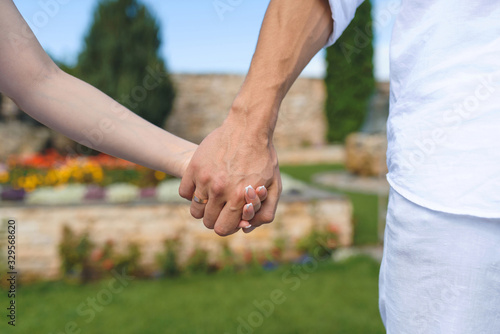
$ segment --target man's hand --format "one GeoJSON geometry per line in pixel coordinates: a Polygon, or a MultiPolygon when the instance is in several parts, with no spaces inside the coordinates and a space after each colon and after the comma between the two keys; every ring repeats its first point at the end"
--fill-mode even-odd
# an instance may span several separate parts
{"type": "Polygon", "coordinates": [[[268,196],[261,209],[251,221],[252,227],[273,221],[279,195],[281,195],[281,184],[276,153],[272,143],[272,138],[282,100],[302,70],[312,58],[326,43],[333,30],[333,21],[328,0],[271,0],[265,16],[256,50],[248,74],[224,124],[213,132],[201,143],[184,175],[179,192],[182,197],[191,200],[194,194],[202,202],[209,200],[205,205],[193,201],[191,208],[192,215],[197,218],[204,218],[204,224],[209,228],[213,228],[217,234],[225,236],[236,232],[241,217],[245,193],[241,190],[250,185],[257,187],[263,185],[268,188],[268,196]]]}
{"type": "Polygon", "coordinates": [[[191,214],[196,218],[203,218],[203,222],[206,227],[215,231],[218,235],[225,236],[235,233],[241,220],[242,212],[245,202],[245,189],[249,184],[255,189],[263,185],[268,189],[268,196],[255,216],[250,222],[253,228],[273,221],[278,200],[281,193],[281,181],[276,152],[269,137],[264,134],[254,134],[250,127],[239,119],[228,117],[222,126],[215,130],[200,144],[191,161],[182,180],[179,192],[182,197],[191,200],[195,194],[199,199],[209,199],[205,205],[192,201],[191,214]]]}

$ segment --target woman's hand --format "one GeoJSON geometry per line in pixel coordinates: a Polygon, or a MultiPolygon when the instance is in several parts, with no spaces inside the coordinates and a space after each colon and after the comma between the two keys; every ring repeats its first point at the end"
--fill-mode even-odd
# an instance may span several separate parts
{"type": "Polygon", "coordinates": [[[261,203],[267,198],[267,190],[265,186],[259,186],[256,190],[250,185],[245,188],[245,198],[246,204],[243,209],[242,220],[237,227],[242,228],[245,233],[248,233],[254,230],[257,227],[253,227],[248,221],[252,220],[255,215],[255,213],[259,211],[261,207],[261,203]]]}

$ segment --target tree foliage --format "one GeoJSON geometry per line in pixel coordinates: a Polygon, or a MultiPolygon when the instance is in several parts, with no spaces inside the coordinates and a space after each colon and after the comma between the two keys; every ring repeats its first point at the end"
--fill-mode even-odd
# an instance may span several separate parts
{"type": "Polygon", "coordinates": [[[363,122],[368,108],[369,98],[374,93],[375,81],[373,73],[373,47],[372,43],[373,37],[372,29],[371,6],[370,1],[365,1],[357,10],[355,18],[334,45],[327,49],[327,73],[325,78],[327,97],[325,109],[328,122],[328,141],[333,142],[343,141],[348,134],[359,130],[363,122]]]}
{"type": "Polygon", "coordinates": [[[165,120],[171,111],[175,95],[173,86],[167,72],[165,63],[159,55],[159,49],[161,42],[159,36],[159,26],[156,20],[145,6],[138,0],[102,0],[94,13],[94,21],[85,39],[84,48],[78,59],[78,63],[75,70],[77,75],[85,81],[95,86],[127,107],[142,117],[159,126],[163,126],[165,120]]]}

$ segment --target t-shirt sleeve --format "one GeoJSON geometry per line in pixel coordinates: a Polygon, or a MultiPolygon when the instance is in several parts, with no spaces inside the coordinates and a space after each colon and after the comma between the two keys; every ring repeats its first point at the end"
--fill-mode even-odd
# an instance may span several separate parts
{"type": "Polygon", "coordinates": [[[335,43],[352,20],[354,18],[357,7],[365,0],[328,0],[331,8],[332,16],[334,22],[333,31],[325,46],[327,47],[335,43]]]}

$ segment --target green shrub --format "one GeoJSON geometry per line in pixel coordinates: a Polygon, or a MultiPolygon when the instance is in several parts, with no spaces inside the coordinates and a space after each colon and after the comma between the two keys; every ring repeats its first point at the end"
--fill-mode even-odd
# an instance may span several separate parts
{"type": "Polygon", "coordinates": [[[129,244],[125,254],[118,254],[115,249],[115,245],[112,240],[108,240],[100,247],[91,241],[88,232],[77,234],[68,226],[63,227],[62,239],[59,245],[59,254],[61,258],[63,277],[70,282],[77,281],[85,283],[111,276],[112,270],[117,270],[121,273],[124,269],[128,275],[145,277],[146,275],[145,271],[140,264],[141,253],[138,245],[133,243],[129,244]]]}
{"type": "Polygon", "coordinates": [[[240,268],[241,270],[242,265],[241,261],[239,261],[236,255],[229,246],[230,245],[226,242],[225,241],[222,245],[222,252],[220,262],[218,266],[222,272],[237,272],[240,268]]]}
{"type": "Polygon", "coordinates": [[[147,277],[147,273],[144,268],[140,264],[142,254],[139,245],[134,243],[130,243],[127,249],[127,253],[117,257],[116,263],[116,267],[117,271],[121,273],[124,269],[128,276],[141,277],[147,277]]]}
{"type": "Polygon", "coordinates": [[[316,227],[311,230],[309,234],[304,237],[297,242],[297,248],[299,252],[307,254],[314,257],[322,257],[330,255],[333,251],[338,245],[338,234],[335,228],[331,226],[326,227],[322,227],[320,228],[316,227]]]}
{"type": "Polygon", "coordinates": [[[94,20],[90,29],[85,38],[83,51],[79,56],[77,65],[73,72],[82,79],[98,88],[143,118],[156,125],[162,127],[167,117],[171,112],[175,96],[174,87],[166,68],[165,62],[159,55],[161,42],[159,25],[153,15],[143,3],[137,0],[114,0],[100,2],[94,14],[94,20]]]}
{"type": "Polygon", "coordinates": [[[213,270],[208,260],[208,253],[206,250],[196,247],[188,259],[186,263],[185,269],[188,274],[203,274],[208,273],[213,270]]]}
{"type": "Polygon", "coordinates": [[[157,261],[160,269],[160,273],[162,277],[174,277],[179,276],[181,272],[181,268],[179,264],[178,254],[180,246],[180,242],[179,238],[173,238],[165,240],[164,245],[164,252],[157,256],[157,261]]]}
{"type": "Polygon", "coordinates": [[[325,109],[328,122],[327,140],[331,142],[342,142],[348,134],[359,130],[365,118],[368,107],[369,99],[374,92],[375,86],[375,81],[373,73],[373,48],[372,41],[373,37],[370,1],[365,1],[358,9],[354,19],[334,45],[328,48],[326,53],[327,69],[325,80],[327,95],[325,109]]]}
{"type": "Polygon", "coordinates": [[[71,279],[78,278],[84,283],[93,279],[93,272],[91,265],[90,257],[94,246],[89,237],[88,232],[83,232],[81,235],[75,234],[71,228],[65,225],[63,228],[61,241],[59,245],[59,254],[61,258],[62,272],[64,277],[71,279]]]}

